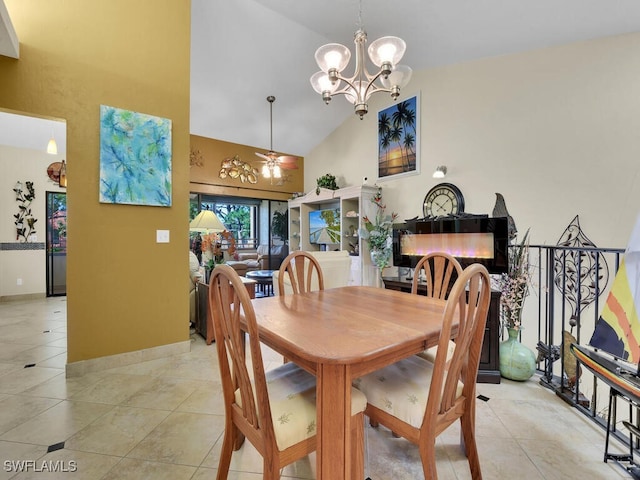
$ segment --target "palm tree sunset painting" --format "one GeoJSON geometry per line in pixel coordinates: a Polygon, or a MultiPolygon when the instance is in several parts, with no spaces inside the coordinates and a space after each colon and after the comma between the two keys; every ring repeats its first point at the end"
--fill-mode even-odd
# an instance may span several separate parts
{"type": "Polygon", "coordinates": [[[419,117],[418,106],[419,97],[417,95],[397,103],[383,110],[378,113],[378,175],[380,179],[397,175],[419,173],[418,148],[419,117]]]}

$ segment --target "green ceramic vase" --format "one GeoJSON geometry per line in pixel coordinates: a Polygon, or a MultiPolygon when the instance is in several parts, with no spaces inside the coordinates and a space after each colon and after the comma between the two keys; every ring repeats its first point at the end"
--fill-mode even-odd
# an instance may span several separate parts
{"type": "Polygon", "coordinates": [[[520,342],[518,338],[519,330],[512,328],[507,328],[509,338],[500,344],[499,348],[500,370],[501,376],[511,380],[522,381],[526,381],[534,374],[536,366],[536,358],[534,352],[520,342]]]}

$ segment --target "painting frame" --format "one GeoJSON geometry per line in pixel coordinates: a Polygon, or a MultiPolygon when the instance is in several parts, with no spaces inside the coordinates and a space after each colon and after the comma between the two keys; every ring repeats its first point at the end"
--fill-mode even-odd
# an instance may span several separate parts
{"type": "Polygon", "coordinates": [[[418,92],[379,111],[377,115],[378,169],[378,181],[384,181],[420,174],[420,93],[418,92]]]}
{"type": "Polygon", "coordinates": [[[100,172],[99,199],[100,203],[168,207],[172,205],[172,123],[169,119],[100,104],[100,172]]]}

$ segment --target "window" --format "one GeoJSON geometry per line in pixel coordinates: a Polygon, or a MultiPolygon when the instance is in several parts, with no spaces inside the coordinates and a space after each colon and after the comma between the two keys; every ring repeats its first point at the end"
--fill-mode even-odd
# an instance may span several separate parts
{"type": "Polygon", "coordinates": [[[258,214],[261,201],[247,198],[235,197],[220,197],[200,195],[199,209],[193,208],[194,202],[197,207],[198,203],[192,201],[191,216],[192,219],[200,210],[208,209],[214,212],[227,228],[234,236],[237,250],[248,249],[256,249],[259,242],[259,235],[258,214]]]}

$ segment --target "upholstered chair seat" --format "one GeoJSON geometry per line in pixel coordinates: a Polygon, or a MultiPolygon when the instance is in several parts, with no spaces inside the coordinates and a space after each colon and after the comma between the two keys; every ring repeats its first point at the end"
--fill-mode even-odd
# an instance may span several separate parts
{"type": "MultiPolygon", "coordinates": [[[[316,426],[317,415],[316,410],[316,378],[293,363],[287,363],[272,370],[265,372],[269,401],[277,445],[279,450],[283,450],[306,439],[314,437],[317,433],[316,426]]],[[[367,401],[365,396],[359,390],[352,388],[352,404],[351,411],[353,415],[364,411],[367,401]]],[[[241,407],[242,403],[240,389],[235,391],[235,400],[241,407]]]]}
{"type": "MultiPolygon", "coordinates": [[[[354,384],[357,388],[367,392],[367,398],[368,403],[411,425],[416,428],[420,428],[424,417],[434,368],[434,364],[418,356],[412,356],[367,375],[356,380],[354,384]]],[[[459,381],[456,391],[456,398],[461,397],[464,384],[459,381]]]]}
{"type": "MultiPolygon", "coordinates": [[[[430,362],[434,364],[438,348],[437,346],[433,346],[418,354],[417,355],[430,362]]],[[[455,342],[450,340],[448,343],[447,354],[446,361],[450,361],[452,357],[455,350],[455,342]]]]}

